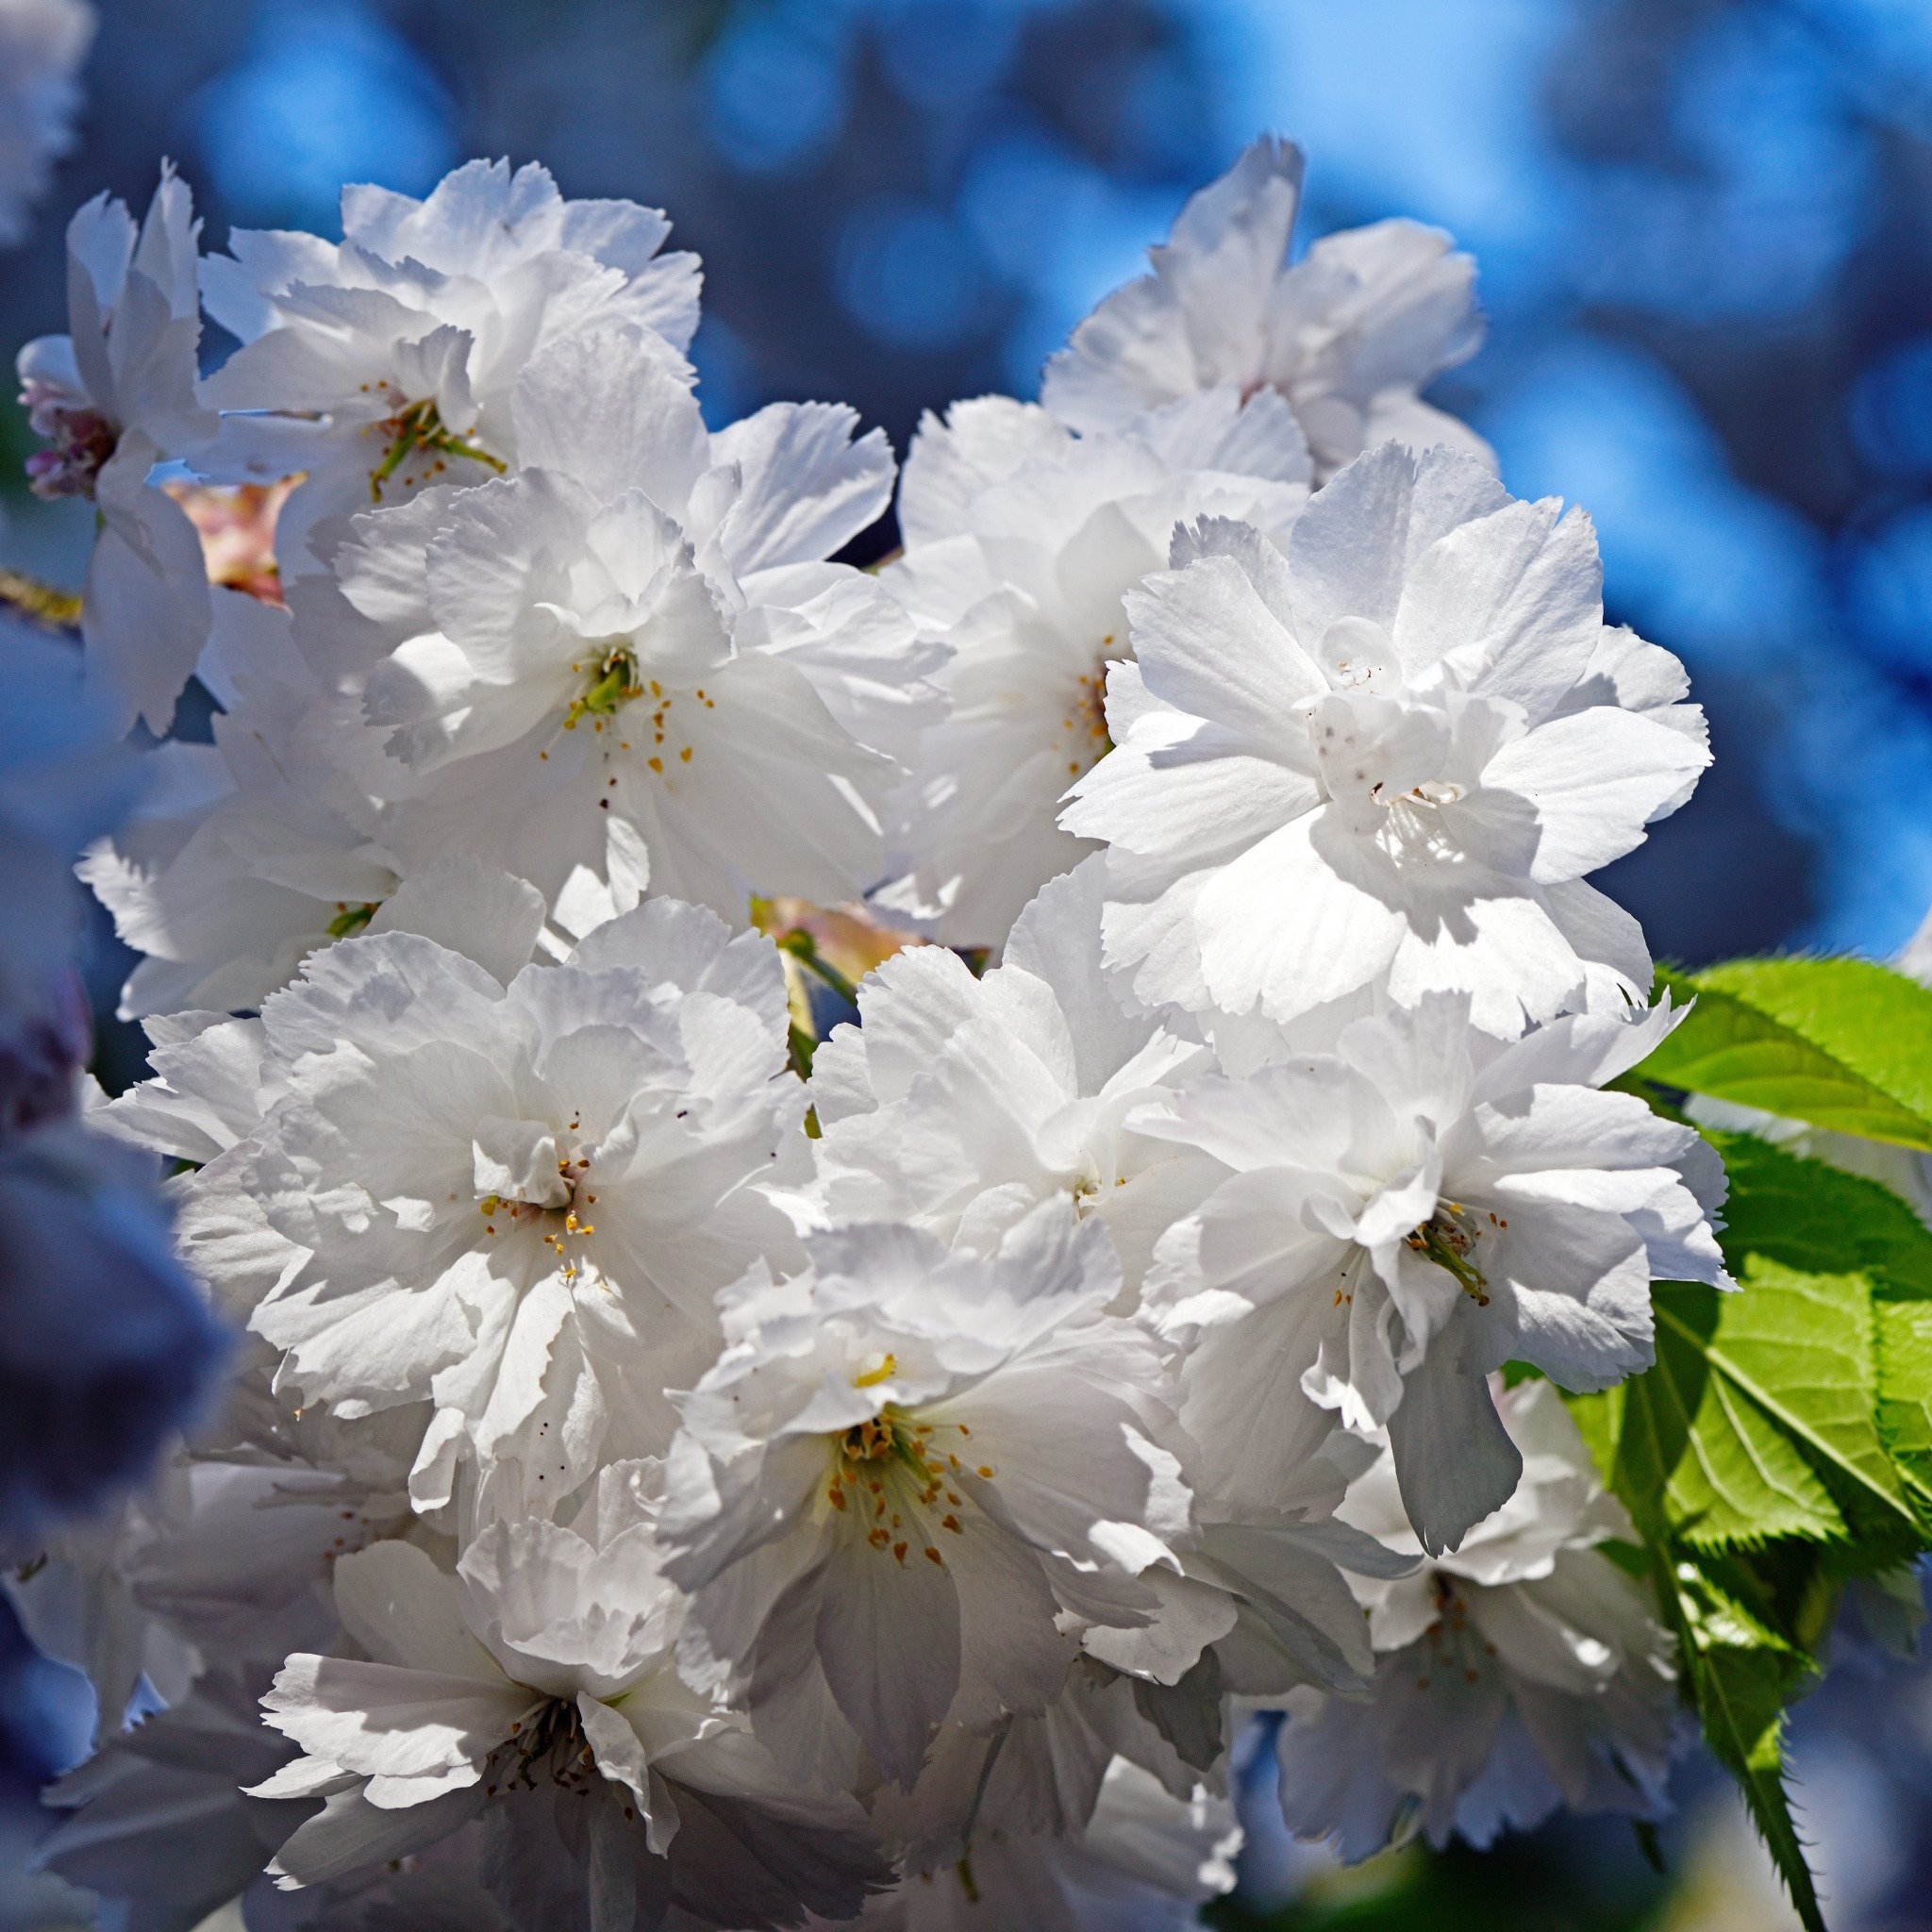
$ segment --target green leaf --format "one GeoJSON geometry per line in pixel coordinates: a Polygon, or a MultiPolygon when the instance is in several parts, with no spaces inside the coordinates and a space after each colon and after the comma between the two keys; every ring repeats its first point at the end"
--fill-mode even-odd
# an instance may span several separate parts
{"type": "Polygon", "coordinates": [[[1732,1177],[1723,1245],[1740,1290],[1725,1293],[1698,1284],[1658,1283],[1653,1291],[1657,1359],[1648,1372],[1604,1394],[1570,1404],[1595,1457],[1649,1541],[1682,1540],[1697,1549],[1755,1548],[1780,1538],[1836,1544],[1835,1574],[1851,1574],[1899,1560],[1932,1541],[1932,1237],[1887,1189],[1745,1136],[1713,1134],[1732,1177]]]}
{"type": "Polygon", "coordinates": [[[1906,1024],[1896,1008],[1923,1003],[1925,1014],[1912,1022],[1932,1043],[1932,992],[1860,960],[1787,960],[1740,963],[1692,975],[1659,975],[1679,1002],[1696,996],[1695,1008],[1666,1040],[1634,1071],[1639,1078],[1864,1138],[1932,1150],[1932,1080],[1921,1081],[1909,1052],[1845,1039],[1841,1025],[1826,1022],[1795,993],[1790,974],[1766,983],[1737,977],[1744,965],[1827,974],[1828,969],[1855,969],[1902,988],[1906,997],[1864,1000],[1874,1029],[1906,1024]],[[1780,997],[1774,1011],[1761,1007],[1738,987],[1780,997]]]}
{"type": "MultiPolygon", "coordinates": [[[[1836,1505],[1819,1528],[1724,1516],[1727,1494],[1694,1488],[1705,1512],[1686,1532],[1695,1542],[1756,1541],[1769,1535],[1832,1536],[1831,1516],[1916,1544],[1921,1529],[1876,1424],[1876,1358],[1871,1290],[1863,1275],[1803,1274],[1754,1252],[1742,1261],[1740,1294],[1721,1297],[1708,1289],[1674,1290],[1657,1298],[1657,1327],[1675,1350],[1702,1350],[1709,1374],[1692,1438],[1744,1447],[1766,1478],[1790,1467],[1765,1446],[1774,1433],[1797,1449],[1836,1505]],[[1724,1437],[1706,1428],[1723,1416],[1724,1437]]],[[[1785,1497],[1792,1509],[1813,1504],[1814,1494],[1800,1486],[1785,1497]]]]}
{"type": "Polygon", "coordinates": [[[1892,1456],[1917,1493],[1932,1506],[1932,1301],[1879,1299],[1874,1304],[1879,1397],[1878,1423],[1892,1456]]]}
{"type": "Polygon", "coordinates": [[[1856,1269],[1871,1287],[1873,1388],[1878,1439],[1915,1501],[1922,1526],[1932,1524],[1932,1235],[1899,1197],[1880,1184],[1813,1160],[1799,1158],[1749,1136],[1711,1135],[1725,1158],[1732,1187],[1724,1239],[1727,1256],[1746,1255],[1807,1271],[1856,1269]]]}
{"type": "Polygon", "coordinates": [[[1886,967],[1859,958],[1784,958],[1727,961],[1697,974],[1700,983],[1737,1000],[1793,1032],[1909,1110],[1923,1124],[1932,1124],[1932,990],[1886,967]]]}
{"type": "Polygon", "coordinates": [[[1641,1535],[1661,1607],[1677,1637],[1685,1684],[1712,1752],[1733,1774],[1806,1926],[1822,1929],[1822,1916],[1785,1786],[1783,1709],[1808,1683],[1847,1576],[1879,1574],[1932,1541],[1932,1235],[1888,1188],[1747,1136],[1710,1132],[1731,1179],[1723,1245],[1739,1291],[1664,1282],[1654,1289],[1657,1360],[1649,1372],[1602,1394],[1568,1398],[1585,1440],[1641,1535]]]}
{"type": "Polygon", "coordinates": [[[1880,1183],[1814,1159],[1797,1156],[1751,1135],[1710,1131],[1706,1134],[1724,1159],[1729,1184],[1721,1239],[1727,1256],[1760,1252],[1790,1267],[1821,1273],[1860,1272],[1880,1296],[1932,1299],[1932,1233],[1896,1194],[1880,1183]]]}
{"type": "Polygon", "coordinates": [[[1922,1525],[1878,1425],[1879,1373],[1872,1273],[1932,1289],[1932,1238],[1882,1189],[1744,1136],[1715,1135],[1733,1183],[1723,1243],[1740,1289],[1728,1294],[1702,1285],[1659,1283],[1653,1291],[1657,1357],[1652,1369],[1575,1413],[1594,1451],[1651,1541],[1677,1536],[1701,1548],[1754,1546],[1782,1536],[1840,1542],[1857,1529],[1882,1543],[1888,1559],[1922,1540],[1922,1525]]]}
{"type": "Polygon", "coordinates": [[[1817,1306],[1808,1292],[1813,1276],[1751,1277],[1736,1296],[1695,1285],[1660,1283],[1656,1290],[1657,1361],[1651,1370],[1623,1386],[1612,1481],[1620,1494],[1643,1498],[1651,1538],[1674,1531],[1699,1546],[1751,1545],[1783,1535],[1823,1541],[1845,1538],[1848,1524],[1826,1484],[1781,1418],[1765,1408],[1758,1386],[1766,1377],[1765,1337],[1775,1353],[1788,1330],[1803,1338],[1802,1353],[1784,1361],[1815,1389],[1870,1373],[1868,1339],[1862,1364],[1856,1352],[1833,1346],[1830,1305],[1817,1306]]]}
{"type": "Polygon", "coordinates": [[[1655,1553],[1657,1591],[1677,1633],[1691,1694],[1710,1750],[1740,1782],[1750,1814],[1769,1850],[1801,1920],[1809,1932],[1824,1932],[1824,1922],[1790,1809],[1783,1754],[1784,1708],[1811,1674],[1809,1658],[1773,1631],[1743,1601],[1743,1594],[1716,1566],[1655,1553]]]}

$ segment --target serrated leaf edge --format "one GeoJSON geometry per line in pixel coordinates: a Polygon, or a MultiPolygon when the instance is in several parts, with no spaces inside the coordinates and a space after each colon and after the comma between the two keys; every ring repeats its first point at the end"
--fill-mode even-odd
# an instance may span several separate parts
{"type": "MultiPolygon", "coordinates": [[[[1706,1358],[1775,1423],[1827,1461],[1830,1467],[1897,1515],[1915,1536],[1923,1538],[1925,1527],[1905,1501],[1874,1483],[1868,1472],[1847,1461],[1837,1449],[1744,1372],[1715,1342],[1700,1337],[1664,1307],[1654,1305],[1655,1320],[1668,1325],[1691,1345],[1701,1347],[1706,1358]]],[[[1882,1448],[1884,1440],[1874,1416],[1874,1432],[1882,1448]]],[[[1888,1452],[1885,1458],[1888,1466],[1897,1472],[1898,1466],[1888,1452]]],[[[1811,1541],[1829,1541],[1836,1540],[1824,1535],[1811,1541]]]]}

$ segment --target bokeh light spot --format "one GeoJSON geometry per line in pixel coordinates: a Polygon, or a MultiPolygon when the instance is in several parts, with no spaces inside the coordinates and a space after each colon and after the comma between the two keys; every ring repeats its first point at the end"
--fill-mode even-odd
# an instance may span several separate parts
{"type": "Polygon", "coordinates": [[[971,235],[944,210],[896,197],[877,197],[854,208],[841,233],[836,268],[838,292],[849,315],[875,341],[906,350],[929,350],[955,345],[972,337],[981,325],[987,284],[979,252],[971,235]]]}
{"type": "Polygon", "coordinates": [[[1869,653],[1902,672],[1922,676],[1932,674],[1932,505],[1917,505],[1896,515],[1860,541],[1849,558],[1844,585],[1854,622],[1869,653]]]}
{"type": "Polygon", "coordinates": [[[343,183],[373,182],[403,192],[425,193],[456,160],[451,105],[439,81],[412,48],[381,21],[358,5],[305,0],[277,0],[261,10],[244,59],[204,88],[192,105],[200,152],[233,217],[247,225],[297,226],[339,235],[339,195],[343,183]]]}
{"type": "Polygon", "coordinates": [[[1858,453],[1872,468],[1886,476],[1909,477],[1932,475],[1932,335],[1907,342],[1861,375],[1848,401],[1849,425],[1858,453]]]}
{"type": "Polygon", "coordinates": [[[839,50],[787,24],[758,20],[729,33],[711,54],[705,71],[710,133],[724,158],[742,172],[759,174],[782,172],[800,165],[837,136],[845,115],[845,92],[839,50]]]}

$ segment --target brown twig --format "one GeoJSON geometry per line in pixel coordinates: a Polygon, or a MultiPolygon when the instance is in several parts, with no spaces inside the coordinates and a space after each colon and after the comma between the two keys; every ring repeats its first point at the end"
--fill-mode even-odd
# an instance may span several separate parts
{"type": "Polygon", "coordinates": [[[0,567],[0,604],[44,628],[72,637],[78,637],[82,604],[80,594],[62,591],[23,574],[0,567]]]}

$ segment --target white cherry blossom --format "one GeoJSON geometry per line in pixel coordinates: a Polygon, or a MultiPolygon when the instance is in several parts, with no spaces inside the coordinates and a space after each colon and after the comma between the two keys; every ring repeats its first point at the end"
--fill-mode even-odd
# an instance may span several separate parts
{"type": "Polygon", "coordinates": [[[896,801],[889,840],[903,873],[874,895],[890,910],[926,921],[947,942],[997,946],[1033,891],[1093,848],[1056,827],[1055,811],[1069,784],[1108,749],[1104,702],[1108,662],[1131,656],[1122,597],[1144,576],[1166,566],[1174,525],[1208,513],[1247,520],[1281,540],[1306,500],[1309,459],[1292,413],[1270,391],[1245,402],[1231,383],[1086,436],[1072,435],[1037,406],[985,396],[924,420],[908,457],[897,504],[906,554],[883,575],[925,634],[942,639],[955,653],[941,680],[953,704],[948,721],[926,735],[913,776],[896,801]]]}
{"type": "MultiPolygon", "coordinates": [[[[924,418],[900,481],[901,557],[865,572],[834,561],[888,509],[892,451],[841,405],[781,402],[714,432],[694,394],[698,271],[654,209],[564,198],[542,168],[473,162],[424,198],[349,188],[341,240],[242,231],[201,262],[190,194],[167,165],[143,224],[102,196],[69,229],[71,332],[23,352],[36,489],[99,507],[79,653],[0,617],[0,1581],[31,1641],[94,1687],[95,1754],[58,1784],[39,1861],[147,1932],[230,1923],[349,1932],[747,1932],[856,1923],[881,1932],[1177,1932],[1227,1886],[1254,1713],[1275,1712],[1289,1825],[1359,1858],[1411,1832],[1482,1842],[1569,1807],[1657,1817],[1679,1725],[1677,1659],[1562,1391],[1607,1391],[1653,1364],[1656,1279],[1730,1286],[1714,1231],[1726,1180],[1713,1147],[1624,1078],[1676,1025],[1638,924],[1588,882],[1690,797],[1709,753],[1682,664],[1605,616],[1588,517],[1508,495],[1477,437],[1420,397],[1479,341],[1471,262],[1437,231],[1390,221],[1291,249],[1302,158],[1266,139],[1188,204],[1145,276],[1108,295],[1050,364],[1040,407],[985,395],[924,418]],[[75,863],[141,958],[122,998],[149,1041],[148,1076],[111,1100],[92,1081],[75,863]],[[200,377],[200,300],[241,346],[200,377]]],[[[1922,1192],[1922,1157],[1694,1099],[1687,1108],[1922,1192]]],[[[75,45],[75,6],[0,0],[0,50],[20,25],[75,45]]]]}
{"type": "MultiPolygon", "coordinates": [[[[218,1025],[175,1046],[165,1069],[172,1089],[221,1093],[252,1049],[265,1106],[261,1124],[187,1184],[186,1234],[218,1291],[254,1301],[251,1328],[284,1355],[277,1386],[346,1420],[421,1405],[427,1425],[408,1481],[419,1510],[447,1506],[461,1470],[514,1459],[551,1495],[578,1489],[610,1454],[661,1449],[674,1421],[660,1391],[710,1357],[711,1295],[761,1253],[790,1253],[787,1224],[755,1186],[804,1160],[803,1091],[788,1073],[783,980],[775,952],[761,936],[729,937],[708,913],[657,901],[603,927],[564,964],[491,972],[464,954],[408,932],[356,937],[312,958],[295,983],[269,999],[251,1037],[218,1025]]],[[[511,960],[527,957],[541,909],[530,905],[521,939],[499,943],[511,960]]]]}
{"type": "Polygon", "coordinates": [[[199,538],[184,511],[148,478],[158,461],[201,452],[216,430],[216,419],[198,395],[199,302],[195,265],[199,230],[189,189],[164,162],[158,190],[139,228],[124,204],[103,192],[75,212],[68,227],[70,334],[38,338],[20,350],[18,369],[31,426],[53,445],[27,459],[30,486],[42,497],[79,495],[93,502],[103,522],[84,587],[82,616],[89,684],[103,692],[124,731],[140,715],[156,734],[165,733],[209,629],[209,595],[199,538]]]}
{"type": "Polygon", "coordinates": [[[430,483],[479,481],[521,460],[511,398],[522,370],[547,346],[584,328],[628,324],[639,331],[640,349],[678,380],[691,379],[682,356],[698,321],[699,271],[694,255],[659,253],[671,226],[663,213],[625,201],[566,201],[544,168],[475,160],[450,174],[424,202],[367,184],[343,190],[340,245],[299,232],[233,230],[226,255],[207,258],[202,275],[208,311],[242,343],[208,384],[208,398],[226,411],[282,413],[284,425],[233,416],[225,433],[235,455],[265,474],[306,470],[308,478],[282,510],[276,546],[285,576],[316,568],[305,539],[319,519],[372,503],[400,503],[430,483]]]}
{"type": "Polygon", "coordinates": [[[255,1796],[325,1800],[282,1846],[274,1868],[290,1886],[322,1883],[411,1854],[478,1818],[497,1849],[483,1869],[512,1922],[648,1932],[674,1903],[722,1932],[795,1923],[804,1906],[849,1916],[885,1874],[853,1800],[789,1790],[741,1720],[683,1682],[674,1657],[685,1604],[664,1578],[648,1507],[635,1500],[630,1472],[621,1463],[608,1470],[593,1505],[571,1529],[539,1519],[492,1521],[471,1539],[453,1578],[410,1543],[384,1541],[336,1565],[335,1597],[342,1624],[364,1657],[292,1655],[264,1702],[271,1724],[299,1743],[304,1754],[254,1789],[255,1796]],[[599,1873],[594,1920],[584,1865],[599,1873]]]}
{"type": "Polygon", "coordinates": [[[344,1470],[297,1458],[283,1446],[281,1455],[241,1446],[211,1453],[178,1450],[113,1516],[75,1524],[44,1541],[30,1575],[9,1575],[6,1587],[15,1610],[41,1650],[83,1672],[95,1690],[101,1738],[112,1736],[141,1684],[172,1707],[211,1668],[275,1667],[291,1649],[325,1646],[336,1632],[327,1599],[328,1566],[341,1553],[408,1528],[408,1500],[399,1491],[375,1496],[344,1470]]]}
{"type": "Polygon", "coordinates": [[[516,402],[529,468],[469,491],[435,490],[402,509],[364,514],[333,538],[328,551],[345,604],[296,624],[308,653],[351,663],[397,800],[388,837],[406,866],[460,848],[532,881],[575,932],[651,891],[700,902],[742,924],[752,892],[784,892],[832,904],[863,891],[883,864],[877,811],[935,699],[924,677],[944,652],[918,642],[897,605],[867,575],[823,559],[884,508],[893,470],[878,433],[852,441],[853,413],[819,405],[780,405],[711,436],[687,386],[634,355],[631,336],[579,338],[526,370],[516,402]]]}
{"type": "Polygon", "coordinates": [[[381,843],[380,807],[343,767],[340,709],[291,644],[288,612],[228,589],[213,591],[212,629],[197,675],[225,707],[214,722],[212,745],[171,741],[148,755],[151,789],[138,812],[86,855],[79,873],[113,915],[122,941],[143,955],[123,991],[121,1016],[252,1008],[289,979],[308,954],[335,938],[364,929],[399,883],[396,863],[381,843]]]}
{"type": "Polygon", "coordinates": [[[1522,1464],[1494,1411],[1486,1376],[1510,1358],[1530,1362],[1569,1389],[1603,1390],[1653,1360],[1652,1278],[1728,1283],[1708,1218],[1724,1196],[1722,1163],[1693,1131],[1662,1119],[1636,1097],[1597,1089],[1641,1059],[1682,1016],[1664,1006],[1627,1017],[1573,1015],[1508,1045],[1471,1028],[1463,996],[1429,995],[1413,1013],[1397,1008],[1346,1026],[1331,1053],[1310,1054],[1236,1080],[1209,1076],[1132,1120],[1139,1131],[1201,1147],[1235,1173],[1164,1238],[1146,1288],[1169,1332],[1185,1341],[1183,1422],[1198,1441],[1202,1483],[1261,1488],[1292,1475],[1329,1424],[1314,1404],[1360,1432],[1387,1426],[1403,1498],[1424,1548],[1439,1554],[1510,1496],[1522,1464]]]}
{"type": "Polygon", "coordinates": [[[1142,1622],[1155,1599],[1134,1577],[1188,1526],[1188,1500],[1174,1456],[1158,1440],[1172,1430],[1163,1364],[1144,1331],[1102,1312],[1121,1285],[1105,1232],[1047,1204],[1016,1226],[988,1260],[903,1225],[864,1224],[808,1238],[810,1273],[780,1281],[759,1267],[723,1300],[726,1350],[680,1405],[685,1427],[671,1454],[663,1532],[675,1554],[666,1570],[690,1591],[711,1653],[739,1666],[757,1728],[789,1764],[820,1757],[828,1725],[841,1717],[890,1779],[910,1788],[935,1727],[947,1716],[981,1727],[1010,1712],[1039,1712],[1059,1695],[1074,1654],[1061,1613],[1097,1623],[1142,1622]]]}
{"type": "Polygon", "coordinates": [[[956,954],[935,946],[906,949],[860,984],[858,1026],[840,1026],[814,1055],[810,1091],[818,1123],[816,1196],[806,1210],[829,1222],[904,1219],[953,1243],[990,1253],[1008,1228],[1042,1201],[1059,1199],[1074,1215],[1098,1217],[1113,1239],[1132,1290],[1159,1235],[1224,1174],[1216,1162],[1127,1130],[1127,1116],[1189,1073],[1213,1064],[1208,1049],[1152,1013],[1130,1015],[1116,997],[1099,957],[1100,862],[1092,858],[1041,890],[1013,926],[1002,965],[976,979],[956,954]]]}
{"type": "MultiPolygon", "coordinates": [[[[1633,1535],[1622,1505],[1607,1493],[1556,1390],[1538,1381],[1503,1395],[1501,1412],[1524,1460],[1523,1481],[1508,1503],[1474,1527],[1456,1556],[1436,1556],[1405,1579],[1359,1586],[1378,1662],[1372,1700],[1351,1702],[1298,1690],[1278,1740],[1283,1812],[1299,1836],[1331,1838],[1345,1859],[1364,1858],[1405,1831],[1419,1830],[1439,1848],[1455,1833],[1481,1847],[1505,1829],[1529,1830],[1560,1807],[1653,1819],[1668,1808],[1665,1781],[1679,1730],[1672,1646],[1647,1592],[1597,1547],[1633,1535]]],[[[1353,1521],[1399,1549],[1416,1550],[1386,1457],[1355,1485],[1346,1508],[1353,1521]]]]}
{"type": "Polygon", "coordinates": [[[1623,632],[1605,633],[1595,534],[1583,514],[1515,500],[1470,458],[1384,444],[1320,491],[1279,550],[1251,529],[1213,523],[1176,541],[1175,568],[1127,600],[1138,661],[1109,672],[1108,725],[1118,748],[1077,781],[1061,824],[1108,843],[1108,963],[1131,966],[1140,997],[1289,1021],[1378,982],[1405,1005],[1434,990],[1468,991],[1477,1024],[1507,1034],[1585,998],[1646,997],[1652,967],[1637,923],[1587,884],[1584,876],[1641,842],[1647,824],[1679,806],[1708,759],[1701,711],[1663,695],[1675,667],[1623,632]]]}
{"type": "Polygon", "coordinates": [[[1441,444],[1494,463],[1487,445],[1461,422],[1421,401],[1418,393],[1436,375],[1469,358],[1482,341],[1482,320],[1474,301],[1474,263],[1441,231],[1407,220],[1391,220],[1322,237],[1298,262],[1288,259],[1305,164],[1291,142],[1266,136],[1248,146],[1226,175],[1191,197],[1164,244],[1150,251],[1152,272],[1108,295],[1046,366],[1041,401],[1058,418],[1082,430],[1114,429],[1136,412],[1231,381],[1243,394],[1272,387],[1291,404],[1324,480],[1364,450],[1393,437],[1416,451],[1441,444]]]}

